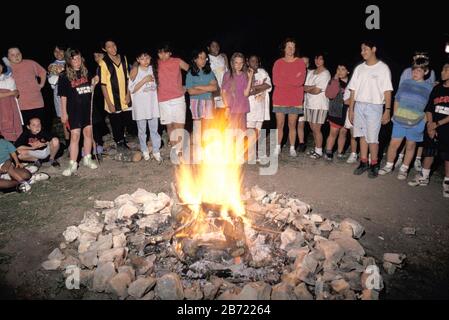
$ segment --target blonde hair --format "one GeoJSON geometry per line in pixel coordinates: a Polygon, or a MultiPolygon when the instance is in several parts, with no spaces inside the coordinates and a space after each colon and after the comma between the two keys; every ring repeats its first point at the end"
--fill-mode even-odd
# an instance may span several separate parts
{"type": "Polygon", "coordinates": [[[81,65],[80,69],[82,78],[83,77],[87,77],[88,75],[88,71],[85,65],[85,61],[83,57],[82,56],[80,51],[76,49],[70,49],[70,48],[65,52],[66,70],[67,78],[71,81],[78,79],[77,75],[77,71],[73,69],[72,64],[71,66],[72,59],[76,56],[80,56],[81,58],[81,65]]]}

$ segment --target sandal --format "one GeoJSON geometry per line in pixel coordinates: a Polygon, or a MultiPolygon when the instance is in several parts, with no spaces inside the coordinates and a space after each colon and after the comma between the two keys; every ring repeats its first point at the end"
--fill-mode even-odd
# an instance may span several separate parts
{"type": "Polygon", "coordinates": [[[310,155],[310,158],[316,160],[323,158],[321,157],[323,156],[317,153],[313,150],[310,155]]]}

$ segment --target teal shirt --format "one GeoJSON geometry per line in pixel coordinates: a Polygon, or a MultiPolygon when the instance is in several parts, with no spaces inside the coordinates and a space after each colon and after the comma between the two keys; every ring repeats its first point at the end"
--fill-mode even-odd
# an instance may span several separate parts
{"type": "MultiPolygon", "coordinates": [[[[192,88],[196,86],[200,86],[209,85],[212,80],[215,80],[215,77],[212,71],[208,74],[206,74],[201,70],[198,74],[197,76],[193,76],[190,71],[188,73],[186,79],[186,89],[188,89],[192,88]]],[[[212,93],[206,93],[199,95],[191,96],[191,99],[202,100],[208,100],[212,99],[212,93]]]]}
{"type": "Polygon", "coordinates": [[[0,164],[2,164],[8,160],[10,159],[10,154],[16,151],[16,149],[13,144],[4,139],[0,139],[0,164]]]}

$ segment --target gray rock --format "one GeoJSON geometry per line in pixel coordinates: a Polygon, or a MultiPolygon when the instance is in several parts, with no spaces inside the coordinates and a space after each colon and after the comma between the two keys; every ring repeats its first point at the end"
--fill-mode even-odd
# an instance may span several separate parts
{"type": "Polygon", "coordinates": [[[330,240],[324,241],[325,240],[317,242],[317,243],[315,247],[323,253],[327,261],[333,263],[331,262],[337,263],[340,261],[344,254],[344,249],[337,243],[333,241],[328,241],[330,240]]]}
{"type": "Polygon", "coordinates": [[[309,292],[305,283],[301,283],[297,285],[294,290],[294,294],[295,294],[297,299],[300,300],[313,300],[313,295],[309,292]]]}
{"type": "Polygon", "coordinates": [[[128,203],[126,203],[118,209],[117,215],[118,219],[122,219],[121,220],[125,219],[129,219],[138,212],[138,208],[132,204],[128,203]]]}
{"type": "Polygon", "coordinates": [[[118,273],[127,273],[130,277],[131,281],[135,281],[136,277],[135,274],[135,270],[130,266],[124,265],[126,266],[121,266],[117,269],[118,273]]]}
{"type": "Polygon", "coordinates": [[[361,238],[364,232],[364,228],[360,223],[355,220],[350,218],[345,218],[340,224],[340,228],[341,230],[345,230],[347,229],[352,230],[352,236],[357,239],[361,238]]]}
{"type": "Polygon", "coordinates": [[[149,300],[154,300],[155,296],[155,292],[153,291],[148,292],[145,296],[143,296],[140,300],[148,301],[149,300]]]}
{"type": "Polygon", "coordinates": [[[358,241],[352,238],[346,237],[343,237],[333,240],[344,249],[345,255],[354,257],[359,258],[363,257],[365,254],[365,252],[363,248],[359,243],[358,241]]]}
{"type": "Polygon", "coordinates": [[[56,248],[49,254],[48,259],[49,260],[63,260],[65,257],[59,249],[60,248],[56,248]]]}
{"type": "Polygon", "coordinates": [[[280,249],[287,251],[291,249],[297,248],[301,248],[304,243],[304,238],[301,232],[296,231],[289,227],[281,234],[281,244],[280,249]]]}
{"type": "Polygon", "coordinates": [[[334,291],[338,293],[340,293],[344,291],[349,289],[350,287],[348,283],[343,279],[339,279],[331,282],[331,286],[334,291]]]}
{"type": "Polygon", "coordinates": [[[402,233],[404,233],[406,235],[416,235],[416,229],[411,227],[405,227],[402,229],[402,233]]]}
{"type": "Polygon", "coordinates": [[[110,279],[108,283],[109,287],[108,286],[108,291],[113,293],[121,299],[125,299],[128,295],[128,286],[130,285],[131,281],[129,274],[125,273],[118,273],[110,279]]]}
{"type": "Polygon", "coordinates": [[[383,255],[383,259],[385,262],[389,262],[396,265],[402,265],[402,264],[406,258],[406,255],[404,254],[390,253],[386,253],[383,255]]]}
{"type": "Polygon", "coordinates": [[[126,237],[124,233],[120,233],[119,235],[114,235],[113,238],[113,248],[121,248],[126,247],[127,241],[126,237]]]}
{"type": "Polygon", "coordinates": [[[267,192],[256,185],[257,186],[252,187],[251,190],[251,194],[252,198],[256,200],[257,201],[262,201],[264,197],[266,197],[268,194],[268,192],[267,192]]]}
{"type": "Polygon", "coordinates": [[[87,252],[80,254],[79,257],[81,264],[88,268],[89,269],[93,269],[96,265],[97,267],[98,261],[97,252],[95,251],[87,251],[87,252]]]}
{"type": "Polygon", "coordinates": [[[42,263],[41,265],[44,269],[48,271],[51,270],[56,270],[60,267],[61,263],[61,260],[57,260],[53,259],[55,260],[48,260],[42,263]]]}
{"type": "Polygon", "coordinates": [[[114,203],[113,201],[109,201],[95,200],[94,204],[94,208],[97,209],[110,209],[114,208],[114,203]]]}
{"type": "Polygon", "coordinates": [[[80,265],[80,261],[74,257],[70,255],[68,255],[65,259],[61,261],[60,269],[64,270],[71,266],[75,266],[79,267],[80,265]]]}
{"type": "Polygon", "coordinates": [[[206,300],[214,300],[221,286],[222,282],[222,281],[215,279],[215,281],[206,283],[203,288],[204,298],[206,300]]]}
{"type": "Polygon", "coordinates": [[[192,287],[184,288],[184,293],[186,301],[187,300],[202,300],[204,296],[198,283],[195,283],[192,287]]]}
{"type": "Polygon", "coordinates": [[[104,216],[104,223],[108,225],[113,225],[118,218],[118,210],[116,209],[111,209],[103,212],[104,216]]]}
{"type": "Polygon", "coordinates": [[[128,292],[129,295],[133,297],[138,299],[142,297],[150,290],[155,286],[156,282],[157,281],[153,278],[147,277],[140,277],[129,285],[128,292]]]}
{"type": "Polygon", "coordinates": [[[242,290],[238,296],[238,300],[270,300],[271,292],[271,286],[263,282],[254,282],[248,284],[244,286],[242,290]]]}
{"type": "Polygon", "coordinates": [[[289,285],[285,283],[280,283],[272,287],[271,300],[296,300],[296,296],[294,292],[294,289],[289,285]]]}
{"type": "Polygon", "coordinates": [[[67,228],[63,233],[64,238],[67,243],[70,243],[76,240],[80,235],[80,230],[75,226],[71,226],[67,228]]]}
{"type": "Polygon", "coordinates": [[[121,195],[114,200],[114,203],[116,207],[120,207],[127,203],[134,203],[134,198],[128,194],[125,194],[121,195]]]}
{"type": "Polygon", "coordinates": [[[94,271],[93,282],[93,290],[97,292],[101,292],[105,291],[108,287],[108,283],[116,274],[115,268],[113,263],[112,262],[108,262],[101,265],[94,271]]]}
{"type": "Polygon", "coordinates": [[[151,273],[154,267],[155,256],[152,256],[145,258],[137,256],[132,256],[130,260],[131,260],[131,263],[136,271],[137,276],[138,275],[144,275],[148,273],[151,273]]]}
{"type": "Polygon", "coordinates": [[[151,193],[143,189],[140,189],[140,188],[135,192],[131,195],[131,196],[135,202],[139,204],[143,204],[149,201],[152,201],[157,200],[157,195],[153,193],[151,193]]]}
{"type": "Polygon", "coordinates": [[[113,249],[109,249],[101,251],[98,252],[99,257],[99,261],[100,263],[107,262],[112,262],[125,256],[125,248],[111,248],[113,249]]]}
{"type": "Polygon", "coordinates": [[[91,244],[88,250],[91,251],[101,251],[111,249],[113,244],[112,238],[112,234],[108,233],[110,234],[105,235],[101,235],[99,236],[97,241],[91,244]]]}
{"type": "Polygon", "coordinates": [[[183,288],[179,276],[175,273],[168,273],[158,279],[156,285],[155,290],[155,294],[162,300],[184,300],[184,295],[183,288]]]}

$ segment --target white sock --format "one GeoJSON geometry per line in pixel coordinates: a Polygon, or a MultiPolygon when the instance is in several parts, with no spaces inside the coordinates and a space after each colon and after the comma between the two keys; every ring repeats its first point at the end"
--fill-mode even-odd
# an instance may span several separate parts
{"type": "Polygon", "coordinates": [[[446,183],[444,184],[449,183],[449,177],[445,177],[443,183],[446,183]]]}
{"type": "Polygon", "coordinates": [[[399,160],[400,159],[401,161],[404,157],[404,154],[399,154],[398,159],[399,160]]]}
{"type": "Polygon", "coordinates": [[[392,167],[393,169],[394,163],[390,162],[389,162],[387,162],[385,166],[385,168],[391,169],[392,167]]]}
{"type": "Polygon", "coordinates": [[[315,152],[320,155],[324,154],[323,153],[322,148],[316,148],[315,146],[315,152]]]}
{"type": "Polygon", "coordinates": [[[421,157],[417,157],[416,156],[415,161],[420,161],[421,159],[421,157]]]}
{"type": "Polygon", "coordinates": [[[408,172],[409,166],[403,165],[400,167],[400,171],[406,172],[407,170],[408,172]]]}
{"type": "Polygon", "coordinates": [[[290,150],[295,150],[295,147],[294,146],[290,146],[290,150]]]}
{"type": "Polygon", "coordinates": [[[424,169],[423,167],[421,174],[422,172],[422,177],[426,179],[429,178],[430,172],[432,170],[428,169],[424,169]]]}

